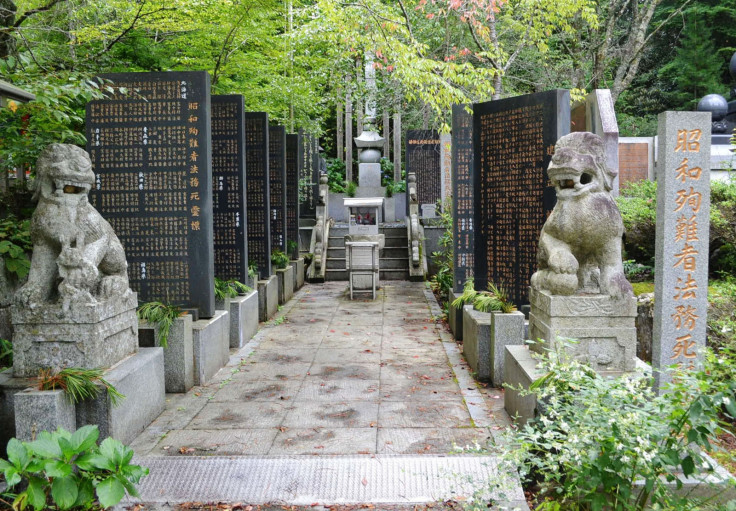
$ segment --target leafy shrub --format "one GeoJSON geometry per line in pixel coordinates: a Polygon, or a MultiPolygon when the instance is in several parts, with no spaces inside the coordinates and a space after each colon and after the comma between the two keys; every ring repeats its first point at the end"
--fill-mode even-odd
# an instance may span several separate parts
{"type": "Polygon", "coordinates": [[[345,192],[348,197],[355,197],[357,190],[357,184],[353,181],[348,181],[350,182],[346,182],[345,188],[345,192]]]}
{"type": "Polygon", "coordinates": [[[482,312],[492,312],[496,311],[505,313],[509,313],[518,310],[510,299],[506,289],[502,285],[497,286],[489,282],[488,287],[488,291],[481,291],[479,292],[474,289],[474,279],[468,279],[465,284],[462,295],[452,302],[452,306],[456,308],[461,308],[465,305],[473,305],[475,310],[482,312]]]}
{"type": "MultiPolygon", "coordinates": [[[[714,349],[731,346],[736,350],[736,278],[729,276],[722,280],[711,280],[709,284],[707,326],[707,345],[714,349]]],[[[734,353],[734,361],[736,361],[736,353],[734,353]]]]}
{"type": "MultiPolygon", "coordinates": [[[[622,188],[620,196],[616,200],[621,213],[625,228],[624,245],[627,259],[632,259],[641,264],[652,266],[654,261],[656,225],[656,182],[644,180],[630,184],[622,188]]],[[[711,206],[710,219],[709,270],[711,274],[726,272],[736,276],[736,182],[712,181],[711,186],[711,206]]]]}
{"type": "Polygon", "coordinates": [[[4,339],[0,339],[0,367],[11,367],[13,364],[13,345],[11,341],[4,339]]]}
{"type": "Polygon", "coordinates": [[[32,244],[30,234],[30,220],[21,220],[12,215],[0,221],[0,254],[4,261],[6,271],[13,275],[18,279],[22,279],[26,277],[30,268],[30,260],[27,254],[32,251],[32,244]]]}
{"type": "Polygon", "coordinates": [[[294,240],[287,240],[287,254],[294,259],[298,257],[298,242],[294,240]]]}
{"type": "Polygon", "coordinates": [[[42,369],[39,373],[39,380],[38,389],[43,391],[61,388],[72,404],[76,404],[86,399],[94,399],[102,389],[95,383],[100,383],[106,390],[114,407],[125,397],[116,388],[102,377],[105,372],[101,369],[69,368],[65,368],[59,371],[55,371],[51,369],[42,369]]]}
{"type": "Polygon", "coordinates": [[[452,210],[451,199],[446,199],[444,208],[437,208],[440,212],[438,226],[444,229],[440,237],[438,242],[440,250],[433,252],[432,257],[434,262],[438,268],[437,273],[431,278],[430,285],[432,290],[438,293],[442,299],[446,297],[448,292],[453,288],[454,278],[454,260],[453,229],[452,210]]]}
{"type": "Polygon", "coordinates": [[[140,320],[148,322],[158,328],[159,340],[162,347],[166,348],[168,345],[168,338],[170,331],[175,319],[185,314],[180,307],[173,305],[168,305],[161,302],[154,301],[141,304],[137,310],[137,315],[140,320]]]}
{"type": "Polygon", "coordinates": [[[252,288],[234,279],[224,280],[215,277],[214,288],[215,286],[215,295],[216,299],[221,300],[228,298],[233,298],[239,295],[244,295],[252,291],[252,288]]]}
{"type": "Polygon", "coordinates": [[[288,266],[289,258],[287,254],[282,251],[278,249],[273,249],[271,255],[271,261],[275,268],[280,269],[284,269],[288,266]]]}
{"type": "Polygon", "coordinates": [[[21,511],[29,506],[35,510],[50,509],[96,509],[112,507],[121,501],[126,493],[135,497],[139,496],[135,486],[148,473],[148,469],[130,463],[134,454],[132,450],[113,438],[107,438],[98,447],[96,443],[99,436],[97,425],[87,425],[72,433],[60,428],[55,433],[41,432],[37,440],[30,442],[21,442],[14,438],[9,441],[7,448],[8,460],[0,458],[0,467],[9,488],[25,488],[14,497],[13,508],[21,511]]]}
{"type": "Polygon", "coordinates": [[[333,193],[345,193],[345,186],[346,170],[345,163],[341,160],[337,158],[328,158],[326,161],[326,165],[329,191],[333,193]]]}
{"type": "Polygon", "coordinates": [[[623,262],[624,272],[627,279],[631,282],[642,282],[651,280],[653,278],[654,268],[651,266],[645,265],[638,263],[634,260],[624,260],[623,262]]]}
{"type": "Polygon", "coordinates": [[[250,262],[248,268],[248,275],[251,280],[256,281],[258,280],[258,270],[257,266],[255,262],[250,262]]]}
{"type": "Polygon", "coordinates": [[[539,368],[546,374],[530,386],[544,407],[544,413],[516,432],[509,432],[508,444],[517,448],[506,455],[517,463],[526,485],[538,485],[539,510],[596,510],[626,511],[650,509],[693,509],[698,502],[694,495],[679,497],[669,491],[666,482],[678,485],[675,474],[679,471],[687,476],[703,475],[713,469],[701,452],[710,450],[721,425],[721,412],[736,417],[736,383],[730,378],[714,378],[710,359],[706,359],[705,370],[679,373],[666,394],[657,397],[651,389],[652,380],[642,374],[631,374],[617,378],[602,377],[588,367],[569,358],[563,351],[549,352],[541,359],[539,368]]]}

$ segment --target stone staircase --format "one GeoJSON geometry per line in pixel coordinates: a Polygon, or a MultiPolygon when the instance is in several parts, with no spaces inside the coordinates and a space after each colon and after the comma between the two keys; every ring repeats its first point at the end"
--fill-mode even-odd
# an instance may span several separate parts
{"type": "MultiPolygon", "coordinates": [[[[385,234],[385,245],[380,258],[380,280],[409,280],[409,267],[407,230],[405,226],[399,227],[379,227],[379,233],[385,234]]],[[[333,226],[329,231],[327,264],[325,281],[347,281],[346,260],[344,237],[348,232],[348,227],[333,226]]]]}

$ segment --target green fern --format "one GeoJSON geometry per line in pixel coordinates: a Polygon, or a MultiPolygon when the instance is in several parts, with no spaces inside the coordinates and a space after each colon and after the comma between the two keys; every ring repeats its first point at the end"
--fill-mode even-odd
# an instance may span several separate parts
{"type": "Polygon", "coordinates": [[[169,305],[159,302],[154,301],[140,305],[137,311],[138,318],[151,324],[158,327],[159,341],[162,347],[168,348],[168,338],[170,331],[175,319],[183,315],[181,308],[177,306],[169,305]]]}
{"type": "Polygon", "coordinates": [[[234,279],[224,280],[215,277],[215,295],[218,300],[223,300],[227,298],[233,298],[239,295],[248,293],[252,291],[252,288],[234,279]]]}
{"type": "Polygon", "coordinates": [[[488,286],[489,292],[495,296],[498,302],[499,306],[499,310],[504,313],[510,313],[518,310],[511,300],[508,292],[506,288],[502,285],[497,286],[490,282],[489,281],[488,286]]]}
{"type": "Polygon", "coordinates": [[[113,406],[117,406],[124,397],[116,388],[102,377],[105,372],[101,369],[70,368],[66,368],[56,372],[51,369],[42,369],[39,374],[39,390],[54,390],[58,388],[62,389],[73,405],[87,399],[95,398],[101,390],[97,383],[101,384],[106,390],[113,406]]]}
{"type": "Polygon", "coordinates": [[[474,288],[474,278],[468,278],[464,285],[462,294],[458,298],[453,301],[451,305],[456,308],[461,309],[464,305],[473,304],[475,300],[478,293],[474,288]]]}

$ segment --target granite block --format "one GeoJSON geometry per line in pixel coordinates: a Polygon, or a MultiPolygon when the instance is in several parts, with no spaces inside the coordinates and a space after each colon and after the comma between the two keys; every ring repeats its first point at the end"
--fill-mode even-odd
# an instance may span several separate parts
{"type": "Polygon", "coordinates": [[[4,455],[6,445],[9,440],[15,436],[15,394],[23,390],[36,385],[35,378],[25,378],[13,377],[11,369],[0,372],[0,456],[4,455]]]}
{"type": "Polygon", "coordinates": [[[258,281],[259,318],[261,322],[268,321],[278,311],[278,279],[275,274],[266,279],[258,281]]]}
{"type": "Polygon", "coordinates": [[[524,316],[522,312],[517,311],[510,313],[505,313],[495,312],[491,313],[491,347],[490,352],[491,360],[490,364],[492,373],[491,378],[492,386],[501,388],[504,382],[505,350],[505,346],[520,345],[524,345],[524,316]]]}
{"type": "Polygon", "coordinates": [[[295,291],[301,289],[304,283],[304,272],[305,266],[304,257],[299,258],[290,262],[290,263],[294,270],[295,287],[294,288],[295,291]]]}
{"type": "MultiPolygon", "coordinates": [[[[187,314],[176,319],[170,329],[167,346],[163,351],[166,393],[180,393],[187,392],[194,384],[194,364],[193,347],[192,316],[187,314]]],[[[141,339],[141,347],[160,347],[159,328],[144,322],[139,322],[139,339],[141,339]],[[152,336],[153,342],[147,340],[152,336]]]]}
{"type": "Polygon", "coordinates": [[[100,440],[110,436],[128,445],[155,419],[165,410],[165,392],[164,349],[159,347],[141,348],[137,353],[105,372],[104,378],[126,397],[115,407],[104,389],[95,399],[82,401],[76,408],[76,422],[79,427],[89,424],[97,424],[100,431],[100,440]]]}
{"type": "Polygon", "coordinates": [[[381,167],[380,163],[359,163],[359,178],[358,185],[361,187],[381,187],[381,167]]]}
{"type": "Polygon", "coordinates": [[[30,441],[36,438],[41,431],[54,431],[60,427],[71,432],[76,430],[75,407],[62,390],[40,391],[36,389],[26,389],[14,395],[15,427],[15,437],[22,441],[30,441]]]}
{"type": "Polygon", "coordinates": [[[474,374],[476,379],[482,381],[490,381],[492,376],[491,353],[491,314],[475,311],[472,305],[467,305],[463,307],[463,353],[474,374]]]}
{"type": "Polygon", "coordinates": [[[528,389],[530,385],[543,374],[535,368],[537,364],[530,351],[526,346],[506,346],[504,354],[505,362],[504,378],[509,387],[504,392],[504,408],[517,424],[522,425],[536,416],[536,396],[532,394],[522,396],[516,388],[528,389]]]}
{"type": "Polygon", "coordinates": [[[230,323],[229,312],[216,310],[213,318],[197,320],[192,323],[194,370],[194,385],[203,385],[209,381],[219,369],[226,365],[229,359],[230,335],[230,323]]]}
{"type": "Polygon", "coordinates": [[[230,348],[240,348],[252,338],[258,330],[259,317],[258,300],[258,292],[254,290],[246,295],[233,298],[229,300],[230,328],[230,348]]]}
{"type": "Polygon", "coordinates": [[[453,301],[460,297],[462,293],[457,293],[451,290],[448,293],[448,322],[452,333],[456,340],[463,340],[463,307],[454,307],[451,305],[453,301]]]}
{"type": "Polygon", "coordinates": [[[293,297],[294,287],[294,274],[293,276],[294,269],[291,265],[284,269],[277,269],[276,274],[278,281],[278,301],[280,305],[284,305],[293,297]]]}

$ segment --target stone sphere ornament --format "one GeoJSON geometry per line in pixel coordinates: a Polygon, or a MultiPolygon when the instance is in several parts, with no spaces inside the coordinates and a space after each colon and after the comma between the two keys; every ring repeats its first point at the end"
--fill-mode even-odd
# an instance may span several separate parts
{"type": "Polygon", "coordinates": [[[697,111],[704,112],[711,112],[713,121],[720,121],[728,114],[728,102],[724,97],[718,94],[708,94],[699,101],[697,107],[697,111]]]}

